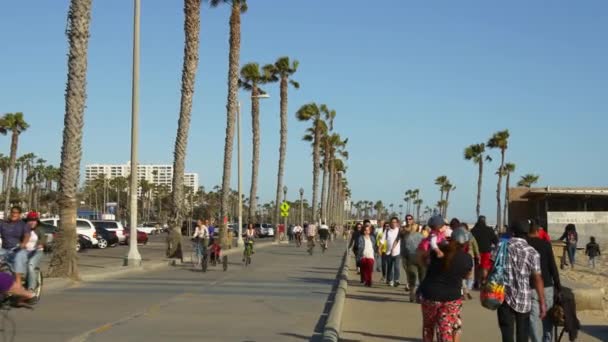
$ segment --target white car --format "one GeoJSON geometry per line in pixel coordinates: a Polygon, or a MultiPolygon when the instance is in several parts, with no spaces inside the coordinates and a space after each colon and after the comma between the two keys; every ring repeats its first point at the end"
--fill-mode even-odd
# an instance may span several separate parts
{"type": "Polygon", "coordinates": [[[146,225],[141,225],[143,226],[137,226],[137,230],[143,232],[144,232],[149,235],[154,235],[158,233],[160,229],[159,227],[146,225]]]}
{"type": "MultiPolygon", "coordinates": [[[[94,246],[98,246],[97,234],[94,226],[92,222],[86,219],[76,218],[77,230],[77,234],[85,235],[89,238],[94,246]]],[[[60,223],[60,218],[46,218],[39,220],[43,223],[45,223],[61,228],[60,223]]]]}
{"type": "Polygon", "coordinates": [[[106,230],[111,231],[115,233],[119,240],[119,243],[125,243],[126,241],[126,237],[124,231],[124,227],[121,222],[117,221],[96,220],[92,220],[94,221],[90,221],[98,228],[102,228],[106,230]]]}

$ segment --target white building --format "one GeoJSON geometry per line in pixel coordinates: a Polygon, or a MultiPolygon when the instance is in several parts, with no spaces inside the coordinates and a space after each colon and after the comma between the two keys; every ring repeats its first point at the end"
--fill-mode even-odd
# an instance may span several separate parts
{"type": "MultiPolygon", "coordinates": [[[[138,164],[138,179],[147,181],[155,185],[166,185],[170,190],[172,189],[173,167],[172,165],[155,164],[138,164]]],[[[109,180],[118,177],[128,177],[130,173],[130,163],[126,164],[91,164],[85,166],[85,183],[95,180],[101,175],[105,175],[109,180]]],[[[192,188],[196,190],[199,186],[198,175],[197,173],[184,173],[184,185],[192,188]]]]}

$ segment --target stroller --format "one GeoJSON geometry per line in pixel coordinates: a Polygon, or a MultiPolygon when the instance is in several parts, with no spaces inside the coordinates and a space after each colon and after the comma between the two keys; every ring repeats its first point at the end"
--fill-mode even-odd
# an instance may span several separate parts
{"type": "Polygon", "coordinates": [[[222,256],[221,249],[222,249],[220,244],[218,243],[217,239],[214,239],[209,249],[211,265],[216,266],[221,260],[223,268],[223,271],[226,271],[228,265],[227,256],[222,256]]]}

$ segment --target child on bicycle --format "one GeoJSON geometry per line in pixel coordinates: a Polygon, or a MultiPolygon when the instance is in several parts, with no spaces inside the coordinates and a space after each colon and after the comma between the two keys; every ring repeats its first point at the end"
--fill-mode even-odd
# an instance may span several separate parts
{"type": "Polygon", "coordinates": [[[209,248],[210,248],[210,260],[213,262],[217,262],[220,260],[221,254],[221,246],[217,239],[213,239],[213,240],[209,248]]]}

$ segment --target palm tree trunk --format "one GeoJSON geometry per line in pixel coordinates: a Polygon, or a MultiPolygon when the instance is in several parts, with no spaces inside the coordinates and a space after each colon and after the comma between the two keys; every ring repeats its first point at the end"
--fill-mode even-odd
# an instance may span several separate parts
{"type": "Polygon", "coordinates": [[[66,89],[66,109],[64,123],[59,185],[59,194],[60,216],[62,227],[62,233],[57,242],[50,264],[50,275],[58,277],[69,277],[75,279],[79,278],[76,250],[74,245],[76,241],[77,191],[82,152],[82,140],[84,112],[86,99],[86,78],[88,43],[91,12],[91,0],[71,0],[68,16],[69,27],[67,32],[69,43],[68,66],[68,79],[66,89]]]}
{"type": "Polygon", "coordinates": [[[323,166],[322,182],[321,201],[321,220],[324,221],[326,220],[327,200],[327,185],[329,173],[329,163],[327,159],[329,158],[325,157],[324,159],[323,166]]]}
{"type": "Polygon", "coordinates": [[[443,217],[447,219],[449,202],[450,190],[447,190],[446,193],[446,201],[445,201],[443,217]]]}
{"type": "MultiPolygon", "coordinates": [[[[286,76],[282,76],[280,83],[280,128],[281,126],[280,135],[279,162],[278,170],[276,199],[275,220],[278,226],[279,222],[281,197],[283,185],[284,167],[286,155],[287,141],[288,117],[287,119],[288,101],[288,80],[286,76]]],[[[279,241],[279,234],[275,234],[275,241],[279,241]]]]}
{"type": "Polygon", "coordinates": [[[229,59],[228,82],[227,115],[226,137],[225,142],[223,169],[222,194],[221,203],[221,219],[220,240],[223,247],[227,248],[229,244],[227,233],[227,216],[229,208],[231,168],[235,128],[235,121],[237,108],[239,69],[241,30],[240,5],[240,1],[233,1],[230,19],[230,42],[229,59]]]}
{"type": "Polygon", "coordinates": [[[121,217],[120,212],[120,190],[118,186],[117,188],[117,198],[116,215],[116,220],[119,221],[120,221],[121,217]]]}
{"type": "Polygon", "coordinates": [[[17,164],[15,172],[16,171],[14,187],[15,188],[19,191],[19,179],[20,175],[21,165],[18,165],[17,164]]]}
{"type": "Polygon", "coordinates": [[[315,222],[317,218],[318,195],[319,179],[320,157],[320,147],[321,133],[319,129],[315,123],[315,132],[313,150],[313,184],[312,207],[312,213],[311,222],[315,222]]]}
{"type": "Polygon", "coordinates": [[[480,156],[479,167],[478,180],[477,185],[477,189],[476,210],[476,215],[477,219],[480,215],[481,211],[481,195],[482,189],[483,169],[483,156],[480,156]]]}
{"type": "Polygon", "coordinates": [[[18,146],[18,138],[19,134],[15,129],[12,134],[11,140],[10,157],[10,162],[8,172],[7,184],[7,188],[5,194],[5,204],[4,209],[5,217],[8,217],[8,213],[10,208],[11,200],[10,202],[11,193],[13,182],[13,178],[15,166],[17,150],[18,146]]]}
{"type": "Polygon", "coordinates": [[[503,227],[502,223],[501,214],[502,205],[501,207],[501,200],[502,180],[502,176],[503,178],[502,172],[504,168],[505,152],[504,150],[501,150],[501,163],[500,168],[498,174],[498,179],[496,195],[497,203],[497,216],[496,223],[497,227],[501,232],[503,227]]]}
{"type": "Polygon", "coordinates": [[[505,224],[508,224],[509,223],[507,213],[509,202],[509,195],[510,175],[510,171],[506,176],[505,198],[505,200],[503,212],[503,220],[505,224]]]}
{"type": "Polygon", "coordinates": [[[250,202],[248,214],[249,218],[249,222],[253,222],[253,218],[255,214],[257,190],[258,175],[260,156],[260,138],[259,115],[259,106],[258,89],[256,84],[253,84],[252,93],[252,107],[251,111],[252,119],[252,138],[253,142],[251,183],[250,188],[250,195],[249,200],[250,202]]]}
{"type": "Polygon", "coordinates": [[[169,256],[174,256],[181,257],[175,253],[181,249],[181,230],[183,218],[184,197],[183,188],[185,168],[185,161],[191,116],[196,74],[199,60],[200,13],[201,5],[201,0],[184,0],[184,25],[185,41],[182,77],[180,108],[174,151],[171,213],[168,222],[171,230],[170,239],[171,250],[168,252],[169,256]]]}

